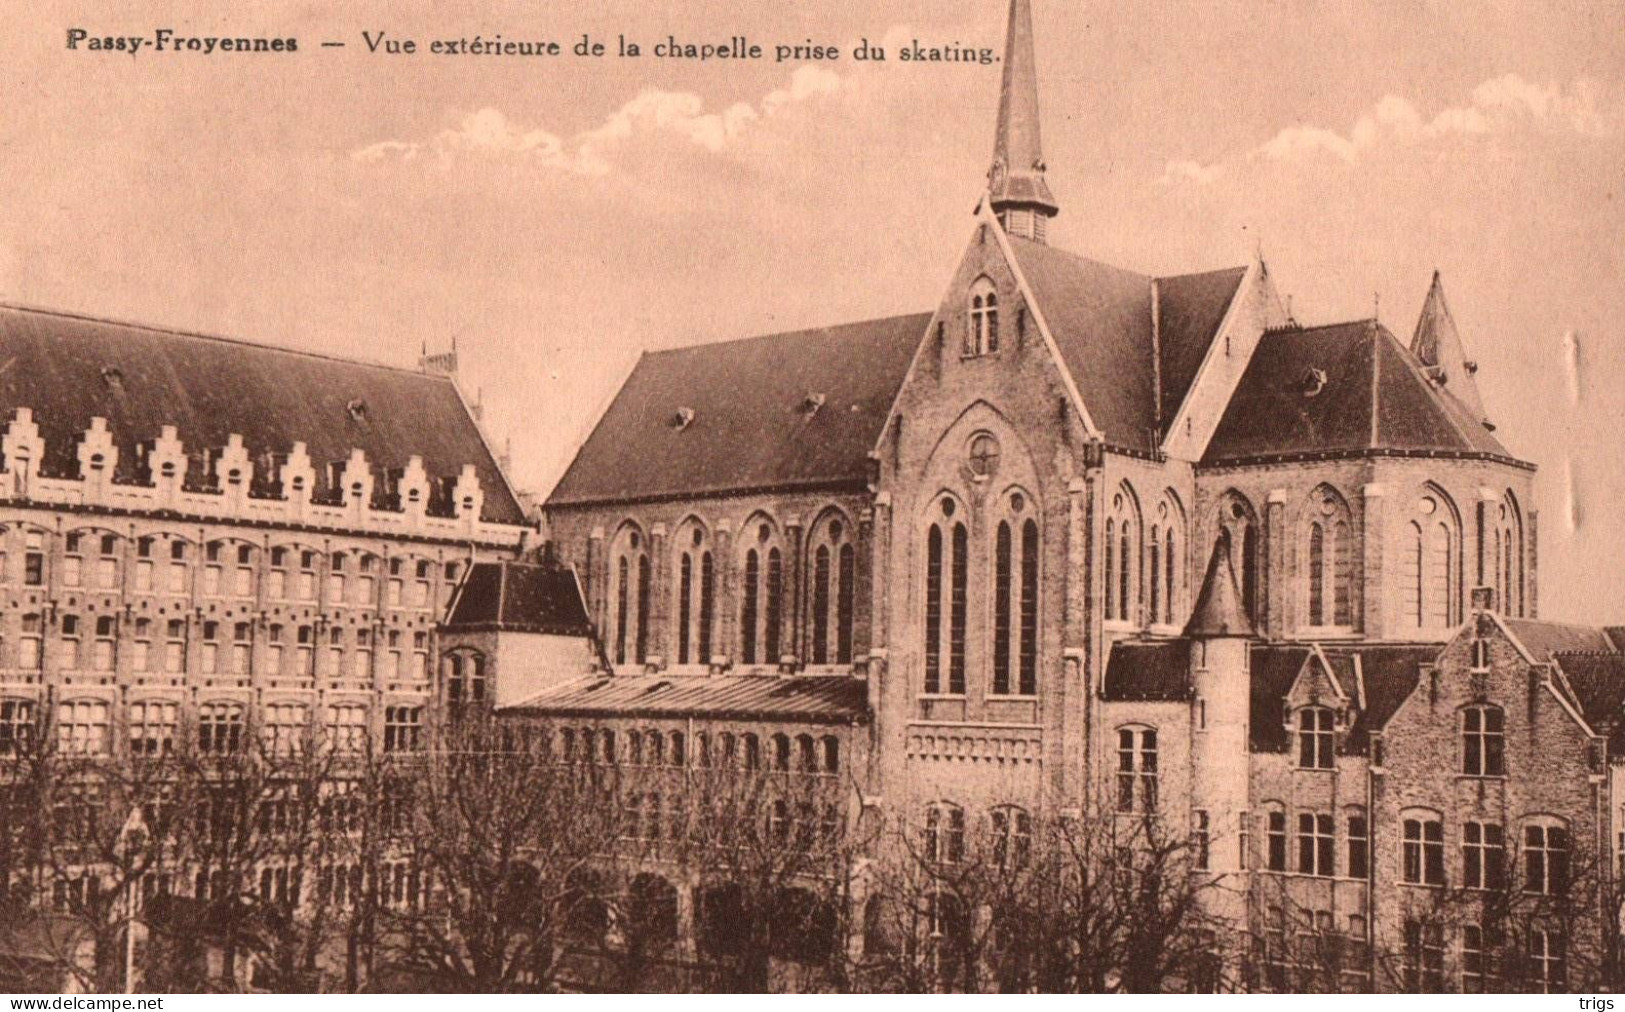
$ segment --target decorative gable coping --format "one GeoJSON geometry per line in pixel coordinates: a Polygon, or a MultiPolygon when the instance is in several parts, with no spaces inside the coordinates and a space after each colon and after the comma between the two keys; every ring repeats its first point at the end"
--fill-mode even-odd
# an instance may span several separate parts
{"type": "Polygon", "coordinates": [[[387,536],[511,545],[524,542],[528,526],[485,522],[479,517],[485,498],[474,463],[465,463],[453,481],[448,475],[449,517],[428,514],[431,482],[418,455],[410,458],[400,480],[401,502],[396,508],[378,505],[373,497],[380,477],[362,450],[354,449],[338,470],[340,498],[336,501],[320,496],[315,470],[304,443],[296,441],[274,474],[263,474],[257,487],[255,466],[240,434],[229,434],[226,444],[199,458],[205,473],[197,474],[174,425],[165,425],[141,454],[142,470],[150,477],[146,483],[114,481],[119,452],[104,418],[93,417],[76,450],[81,476],[51,477],[39,473],[46,448],[30,408],[20,406],[0,437],[0,497],[22,506],[69,507],[105,513],[170,513],[211,521],[305,527],[387,536]],[[273,478],[282,486],[280,494],[259,491],[273,478]]]}

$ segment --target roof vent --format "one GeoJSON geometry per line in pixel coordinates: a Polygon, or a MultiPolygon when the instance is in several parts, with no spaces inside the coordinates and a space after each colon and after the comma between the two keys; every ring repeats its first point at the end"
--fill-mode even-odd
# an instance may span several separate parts
{"type": "Polygon", "coordinates": [[[801,405],[802,411],[809,416],[815,414],[826,403],[826,394],[815,392],[808,392],[804,398],[801,405]]]}
{"type": "Polygon", "coordinates": [[[122,391],[123,387],[123,376],[121,370],[113,366],[103,366],[100,372],[101,377],[106,385],[115,392],[122,391]]]}
{"type": "Polygon", "coordinates": [[[362,422],[366,421],[368,414],[368,408],[366,402],[359,398],[354,398],[349,401],[346,406],[347,413],[351,419],[357,422],[362,422]]]}
{"type": "Polygon", "coordinates": [[[1301,382],[1301,390],[1305,398],[1313,398],[1324,390],[1328,382],[1328,376],[1325,370],[1317,368],[1311,368],[1306,373],[1301,382]]]}
{"type": "Polygon", "coordinates": [[[672,428],[681,431],[691,425],[695,417],[695,410],[690,407],[684,406],[677,409],[670,422],[672,428]]]}

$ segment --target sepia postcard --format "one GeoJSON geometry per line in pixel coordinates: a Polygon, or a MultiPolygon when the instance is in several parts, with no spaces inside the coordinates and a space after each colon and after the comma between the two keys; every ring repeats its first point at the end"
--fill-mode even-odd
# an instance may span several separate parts
{"type": "Polygon", "coordinates": [[[706,994],[1613,993],[1625,980],[1625,533],[1621,361],[1625,361],[1625,5],[1587,0],[1169,0],[983,0],[387,3],[9,0],[0,39],[0,987],[19,1009],[192,1009],[185,995],[706,994]]]}

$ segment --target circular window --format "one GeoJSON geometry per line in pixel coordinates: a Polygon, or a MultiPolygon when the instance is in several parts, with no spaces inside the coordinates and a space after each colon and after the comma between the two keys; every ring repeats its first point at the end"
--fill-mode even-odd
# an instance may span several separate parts
{"type": "Polygon", "coordinates": [[[1337,502],[1332,496],[1327,496],[1322,502],[1320,508],[1321,513],[1326,516],[1330,516],[1337,512],[1337,502]]]}
{"type": "Polygon", "coordinates": [[[1019,492],[1011,494],[1010,501],[1010,508],[1013,513],[1021,513],[1026,505],[1024,495],[1019,492]]]}
{"type": "Polygon", "coordinates": [[[1239,502],[1232,502],[1230,509],[1230,513],[1233,518],[1238,520],[1245,519],[1246,515],[1246,511],[1243,505],[1239,502]]]}
{"type": "Polygon", "coordinates": [[[839,542],[843,533],[843,527],[840,521],[836,520],[831,522],[829,528],[831,542],[839,542]]]}
{"type": "Polygon", "coordinates": [[[1425,496],[1420,499],[1418,506],[1419,512],[1425,515],[1432,515],[1437,509],[1437,502],[1431,496],[1425,496]]]}
{"type": "Polygon", "coordinates": [[[693,546],[698,547],[703,543],[703,531],[697,528],[693,531],[692,538],[692,542],[693,546]]]}
{"type": "Polygon", "coordinates": [[[956,509],[956,503],[950,498],[943,498],[941,505],[943,515],[947,517],[952,517],[956,509]]]}
{"type": "Polygon", "coordinates": [[[764,523],[759,526],[758,531],[758,538],[759,542],[764,544],[770,540],[771,534],[769,526],[764,523]]]}
{"type": "Polygon", "coordinates": [[[629,537],[629,543],[631,548],[636,549],[640,547],[641,538],[639,532],[633,531],[629,537]]]}
{"type": "Polygon", "coordinates": [[[990,434],[982,433],[973,437],[970,444],[968,464],[973,474],[984,477],[990,475],[996,470],[1000,452],[999,442],[990,434]]]}

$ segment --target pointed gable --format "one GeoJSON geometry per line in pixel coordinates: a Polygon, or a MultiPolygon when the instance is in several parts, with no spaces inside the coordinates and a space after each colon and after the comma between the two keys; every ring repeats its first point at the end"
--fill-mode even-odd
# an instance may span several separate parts
{"type": "Polygon", "coordinates": [[[1245,266],[1221,270],[1157,279],[1158,328],[1157,343],[1160,354],[1161,410],[1163,427],[1173,419],[1184,402],[1231,306],[1235,301],[1247,272],[1245,266]]]}
{"type": "Polygon", "coordinates": [[[1446,395],[1455,399],[1473,421],[1482,424],[1487,421],[1488,416],[1475,380],[1477,365],[1469,353],[1465,340],[1460,334],[1446,303],[1440,275],[1436,270],[1409,349],[1424,368],[1429,379],[1440,387],[1446,395]]]}
{"type": "Polygon", "coordinates": [[[1472,423],[1461,406],[1428,381],[1419,362],[1389,331],[1373,320],[1309,328],[1280,328],[1265,333],[1209,445],[1205,465],[1324,453],[1437,452],[1517,462],[1481,424],[1472,423]]]}
{"type": "Polygon", "coordinates": [[[1232,563],[1229,534],[1226,530],[1216,541],[1197,601],[1185,634],[1194,637],[1249,637],[1255,634],[1255,629],[1244,608],[1232,563]]]}
{"type": "Polygon", "coordinates": [[[771,489],[862,484],[867,479],[868,457],[931,317],[927,313],[651,353],[641,359],[549,498],[549,506],[771,489]]]}

